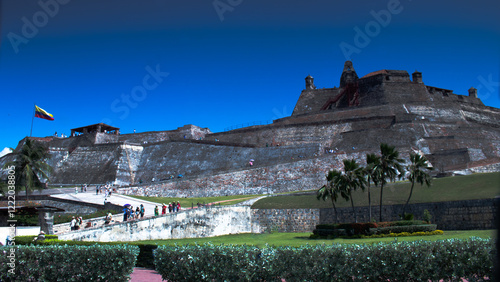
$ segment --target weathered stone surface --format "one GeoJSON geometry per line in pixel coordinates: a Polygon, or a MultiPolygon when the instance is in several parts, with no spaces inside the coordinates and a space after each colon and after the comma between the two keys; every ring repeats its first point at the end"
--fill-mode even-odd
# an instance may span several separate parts
{"type": "Polygon", "coordinates": [[[196,209],[186,210],[161,216],[138,221],[131,221],[119,223],[97,228],[91,228],[78,231],[60,234],[58,239],[67,240],[90,241],[99,241],[103,242],[114,241],[133,241],[144,240],[169,239],[211,237],[230,234],[245,233],[252,233],[252,228],[251,215],[249,207],[210,207],[196,209]]]}

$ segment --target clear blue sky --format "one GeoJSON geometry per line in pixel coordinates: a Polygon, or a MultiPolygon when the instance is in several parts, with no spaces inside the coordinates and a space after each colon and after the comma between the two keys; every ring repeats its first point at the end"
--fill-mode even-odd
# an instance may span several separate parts
{"type": "Polygon", "coordinates": [[[186,124],[194,124],[217,132],[231,126],[249,122],[271,120],[290,115],[304,85],[304,78],[311,73],[318,88],[338,86],[344,60],[351,59],[359,76],[381,69],[422,71],[424,84],[453,90],[458,94],[466,94],[471,86],[479,88],[479,96],[487,106],[499,107],[500,29],[498,23],[500,1],[492,0],[461,3],[454,1],[368,0],[346,1],[317,0],[307,1],[217,0],[168,1],[164,0],[1,0],[0,84],[2,121],[0,147],[15,147],[20,139],[29,135],[34,103],[54,115],[55,122],[35,118],[32,136],[48,136],[55,132],[69,134],[71,128],[102,122],[121,128],[123,133],[175,129],[186,124]]]}

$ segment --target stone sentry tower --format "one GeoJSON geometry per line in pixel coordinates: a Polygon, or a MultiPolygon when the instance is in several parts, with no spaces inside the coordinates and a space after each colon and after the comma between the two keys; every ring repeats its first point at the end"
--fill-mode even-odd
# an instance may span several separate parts
{"type": "Polygon", "coordinates": [[[306,84],[306,88],[304,89],[309,90],[316,89],[316,86],[314,84],[314,78],[310,75],[308,75],[305,79],[306,84]]]}

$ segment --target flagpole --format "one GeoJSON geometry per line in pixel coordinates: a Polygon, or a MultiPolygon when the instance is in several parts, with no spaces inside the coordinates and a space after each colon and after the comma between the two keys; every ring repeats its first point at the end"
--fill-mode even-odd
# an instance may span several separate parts
{"type": "Polygon", "coordinates": [[[33,109],[32,120],[30,134],[30,138],[32,135],[32,131],[34,118],[36,109],[36,103],[34,103],[34,109],[33,107],[34,111],[33,109]]]}

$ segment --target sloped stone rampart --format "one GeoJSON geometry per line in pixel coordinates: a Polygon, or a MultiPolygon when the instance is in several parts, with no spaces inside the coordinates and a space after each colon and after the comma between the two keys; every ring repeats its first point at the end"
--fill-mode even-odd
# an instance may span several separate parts
{"type": "Polygon", "coordinates": [[[131,221],[109,225],[97,228],[90,228],[78,231],[64,233],[59,235],[59,239],[64,240],[91,241],[99,241],[103,242],[116,241],[129,241],[148,240],[210,237],[230,234],[245,233],[252,233],[252,227],[251,215],[249,207],[206,207],[193,209],[137,221],[131,221]]]}
{"type": "Polygon", "coordinates": [[[167,181],[157,184],[144,185],[119,189],[119,193],[129,195],[169,197],[206,197],[234,195],[264,194],[316,189],[324,184],[327,171],[334,169],[341,169],[342,160],[348,157],[356,159],[359,163],[364,162],[366,152],[356,152],[349,155],[341,153],[337,154],[329,154],[319,158],[313,158],[270,166],[260,167],[226,173],[205,176],[192,179],[178,179],[167,181]]]}

